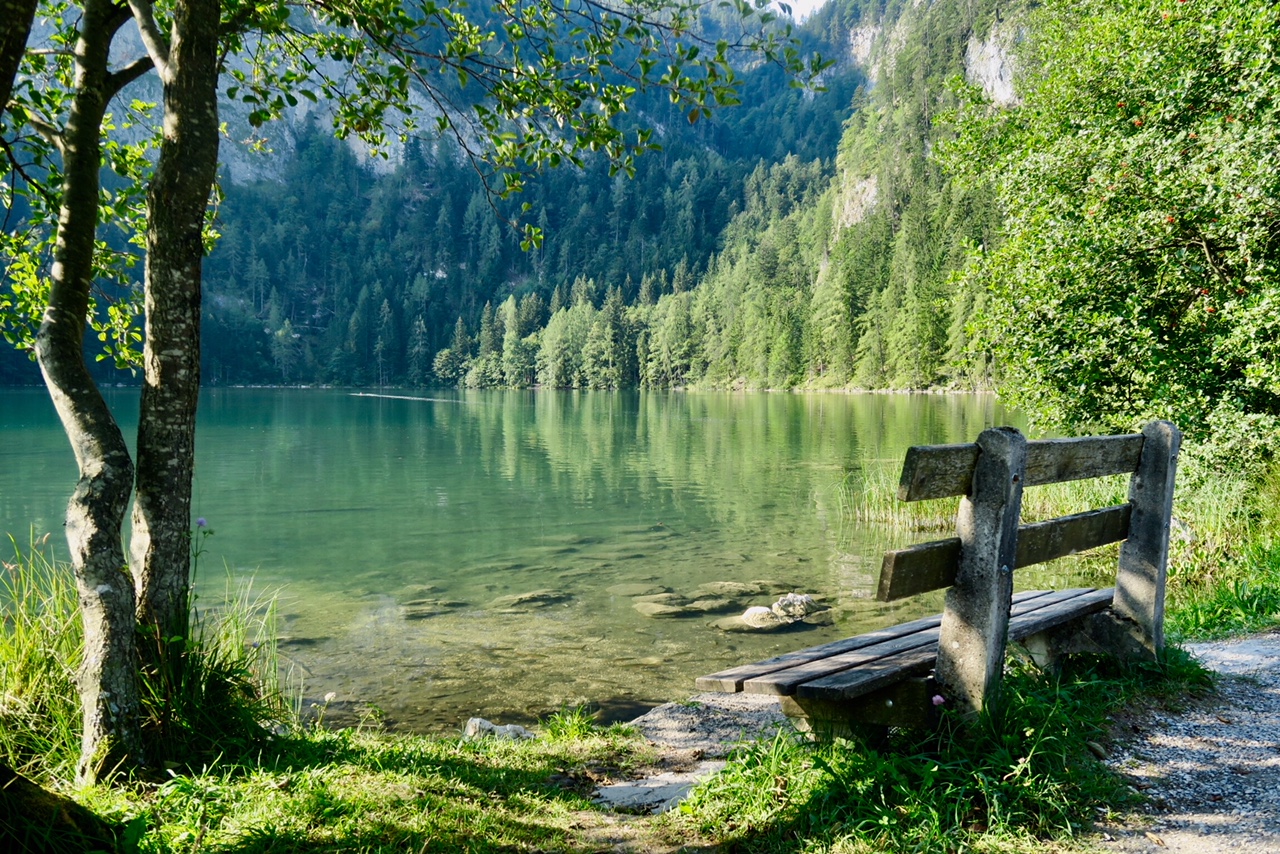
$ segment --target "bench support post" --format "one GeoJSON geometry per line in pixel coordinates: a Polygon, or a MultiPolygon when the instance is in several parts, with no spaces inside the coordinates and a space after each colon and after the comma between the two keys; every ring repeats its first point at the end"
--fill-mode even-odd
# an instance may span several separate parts
{"type": "Polygon", "coordinates": [[[956,521],[962,552],[955,583],[948,591],[940,635],[936,674],[947,699],[960,710],[972,713],[981,709],[998,693],[1005,655],[1023,485],[1027,458],[1026,440],[1018,430],[1005,427],[985,430],[977,440],[979,452],[973,476],[971,494],[962,500],[956,521]]]}
{"type": "Polygon", "coordinates": [[[1129,497],[1132,509],[1129,533],[1121,548],[1113,609],[1116,614],[1135,623],[1140,634],[1140,641],[1151,657],[1157,656],[1164,645],[1163,618],[1172,506],[1177,459],[1182,433],[1169,421],[1153,421],[1143,429],[1145,440],[1138,467],[1130,482],[1129,497]]]}

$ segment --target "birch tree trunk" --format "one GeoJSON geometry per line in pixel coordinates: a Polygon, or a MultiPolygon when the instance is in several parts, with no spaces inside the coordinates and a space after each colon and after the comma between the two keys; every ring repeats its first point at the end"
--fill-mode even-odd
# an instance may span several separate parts
{"type": "Polygon", "coordinates": [[[25,50],[39,0],[0,0],[0,114],[4,113],[12,92],[13,85],[25,50]]]}
{"type": "Polygon", "coordinates": [[[82,753],[76,774],[81,782],[93,782],[101,773],[127,768],[140,760],[139,690],[135,635],[134,590],[125,564],[121,536],[133,479],[133,466],[122,433],[86,367],[83,343],[94,271],[93,260],[99,200],[100,130],[107,103],[136,72],[110,73],[108,61],[111,41],[128,14],[107,0],[85,0],[75,55],[74,95],[67,123],[58,140],[64,173],[49,300],[36,339],[36,352],[44,379],[77,461],[80,478],[67,510],[66,534],[79,595],[85,638],[85,656],[77,679],[83,713],[82,753]]]}
{"type": "Polygon", "coordinates": [[[196,414],[200,373],[200,327],[203,222],[216,173],[218,148],[218,40],[221,0],[181,0],[176,5],[168,44],[156,28],[149,1],[135,0],[131,4],[164,86],[164,134],[156,170],[149,188],[145,304],[144,382],[141,399],[137,449],[136,495],[132,520],[131,565],[138,597],[138,618],[148,638],[144,654],[166,674],[177,675],[183,647],[188,628],[191,542],[191,502],[196,414]]]}

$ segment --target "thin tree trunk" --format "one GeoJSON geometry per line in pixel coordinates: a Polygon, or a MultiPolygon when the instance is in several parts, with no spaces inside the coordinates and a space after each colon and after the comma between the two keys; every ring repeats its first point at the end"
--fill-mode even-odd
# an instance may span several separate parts
{"type": "Polygon", "coordinates": [[[13,85],[27,44],[39,0],[0,0],[0,114],[4,113],[12,92],[13,85]]]}
{"type": "MultiPolygon", "coordinates": [[[[139,621],[150,637],[146,654],[172,674],[180,664],[182,645],[165,639],[186,638],[188,625],[192,478],[194,466],[195,421],[200,379],[200,329],[203,220],[216,173],[218,148],[218,32],[222,0],[181,0],[175,7],[169,46],[156,43],[149,46],[164,83],[164,134],[157,167],[149,189],[145,306],[144,384],[141,397],[137,452],[136,495],[132,520],[131,565],[137,591],[139,621]]],[[[135,17],[150,17],[150,5],[134,2],[135,17]]]]}
{"type": "Polygon", "coordinates": [[[121,536],[133,478],[133,466],[123,436],[85,364],[83,344],[93,273],[93,259],[99,201],[100,129],[108,100],[129,80],[109,72],[108,57],[112,37],[128,17],[106,0],[85,0],[76,53],[75,94],[61,142],[64,176],[49,300],[36,340],[36,351],[44,379],[77,461],[80,479],[67,509],[66,532],[80,599],[85,639],[85,655],[77,681],[83,710],[82,753],[76,775],[89,783],[105,771],[128,767],[140,759],[139,691],[135,637],[134,592],[125,565],[121,536]]]}

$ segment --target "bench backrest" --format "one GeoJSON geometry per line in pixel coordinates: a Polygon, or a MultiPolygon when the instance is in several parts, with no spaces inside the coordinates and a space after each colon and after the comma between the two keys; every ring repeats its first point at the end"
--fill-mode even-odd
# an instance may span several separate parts
{"type": "Polygon", "coordinates": [[[1174,480],[1181,435],[1172,423],[1154,420],[1140,434],[1031,441],[1009,427],[988,429],[972,444],[912,447],[907,453],[898,498],[909,501],[964,495],[957,518],[957,537],[886,553],[880,577],[878,599],[890,601],[932,590],[948,588],[939,647],[937,677],[964,707],[979,708],[997,684],[1003,664],[1014,570],[1122,540],[1112,612],[1134,625],[1137,641],[1154,656],[1163,645],[1164,594],[1174,480]],[[1028,525],[1019,524],[1023,487],[1114,475],[1131,474],[1128,503],[1028,525]]]}

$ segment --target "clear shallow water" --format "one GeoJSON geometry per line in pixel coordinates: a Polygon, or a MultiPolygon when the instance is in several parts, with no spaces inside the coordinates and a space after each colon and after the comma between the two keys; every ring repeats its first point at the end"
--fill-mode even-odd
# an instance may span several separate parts
{"type": "MultiPolygon", "coordinates": [[[[987,425],[1018,422],[990,396],[682,393],[455,392],[376,396],[337,390],[207,390],[201,401],[194,511],[217,533],[205,540],[197,583],[206,602],[219,598],[228,576],[280,594],[284,655],[309,698],[335,691],[340,703],[373,703],[398,725],[420,730],[454,729],[472,714],[504,721],[530,719],[568,704],[591,703],[623,716],[644,704],[686,697],[696,675],[886,624],[938,607],[935,600],[886,607],[870,599],[885,545],[933,537],[853,525],[842,507],[840,483],[856,486],[867,469],[897,469],[911,444],[970,441],[987,425]],[[699,584],[758,581],[825,597],[838,610],[835,626],[769,635],[726,634],[708,625],[721,614],[673,619],[646,618],[635,609],[636,596],[665,589],[697,598],[699,584]]],[[[29,528],[56,532],[75,477],[73,458],[43,390],[0,389],[0,527],[24,543],[29,528]]],[[[110,400],[128,435],[136,422],[137,391],[117,390],[110,400]]],[[[777,598],[762,594],[735,601],[735,611],[777,598]]]]}

